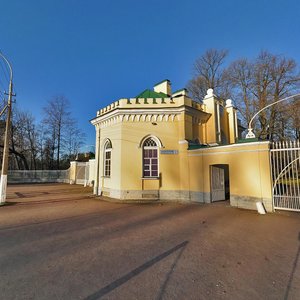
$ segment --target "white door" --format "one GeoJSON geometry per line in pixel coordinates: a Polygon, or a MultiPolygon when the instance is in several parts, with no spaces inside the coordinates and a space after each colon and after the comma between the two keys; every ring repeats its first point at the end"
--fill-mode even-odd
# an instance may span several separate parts
{"type": "Polygon", "coordinates": [[[225,178],[224,169],[215,166],[211,166],[211,196],[212,202],[216,201],[225,200],[225,178]]]}

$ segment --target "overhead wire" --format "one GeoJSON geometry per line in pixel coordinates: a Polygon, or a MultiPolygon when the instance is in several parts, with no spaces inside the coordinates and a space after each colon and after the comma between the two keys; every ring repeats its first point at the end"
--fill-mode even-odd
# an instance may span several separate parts
{"type": "Polygon", "coordinates": [[[3,92],[0,91],[0,101],[5,99],[5,94],[4,96],[3,92]]]}
{"type": "Polygon", "coordinates": [[[4,96],[5,89],[4,86],[0,80],[0,94],[2,94],[4,96]],[[3,89],[2,90],[2,88],[3,88],[3,89]]]}
{"type": "Polygon", "coordinates": [[[9,78],[9,71],[6,65],[4,67],[4,62],[1,60],[0,59],[0,64],[3,71],[3,73],[8,83],[10,81],[9,78]]]}
{"type": "Polygon", "coordinates": [[[0,57],[0,99],[4,100],[2,101],[7,101],[4,99],[8,98],[5,96],[7,96],[6,91],[10,90],[9,89],[10,81],[10,75],[11,77],[10,71],[7,65],[0,57]]]}
{"type": "Polygon", "coordinates": [[[0,75],[0,96],[1,94],[4,98],[4,94],[8,87],[8,84],[7,87],[5,87],[5,83],[1,80],[1,72],[0,75]]]}
{"type": "Polygon", "coordinates": [[[0,91],[3,95],[4,97],[4,91],[8,89],[9,84],[10,80],[9,81],[10,74],[9,70],[7,66],[1,58],[0,60],[0,69],[1,67],[0,74],[0,91]]]}
{"type": "Polygon", "coordinates": [[[9,87],[9,83],[10,81],[9,79],[10,75],[8,67],[6,65],[2,59],[0,59],[0,98],[4,103],[6,96],[5,91],[7,91],[9,87]]]}
{"type": "Polygon", "coordinates": [[[2,87],[4,92],[5,89],[5,84],[3,80],[2,81],[2,76],[1,75],[3,74],[0,73],[0,86],[1,86],[0,90],[2,90],[2,87]]]}

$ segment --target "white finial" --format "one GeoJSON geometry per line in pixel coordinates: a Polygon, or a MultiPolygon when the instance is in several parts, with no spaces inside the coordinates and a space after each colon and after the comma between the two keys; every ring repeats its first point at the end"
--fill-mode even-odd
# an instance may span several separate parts
{"type": "Polygon", "coordinates": [[[204,99],[213,98],[211,97],[216,97],[213,92],[213,89],[211,88],[210,87],[207,91],[207,93],[205,97],[204,98],[204,99]]]}
{"type": "Polygon", "coordinates": [[[213,95],[213,89],[211,88],[210,87],[207,91],[207,97],[212,97],[213,95]]]}
{"type": "Polygon", "coordinates": [[[230,107],[234,106],[233,103],[234,102],[230,99],[227,99],[226,102],[226,107],[230,107]]]}

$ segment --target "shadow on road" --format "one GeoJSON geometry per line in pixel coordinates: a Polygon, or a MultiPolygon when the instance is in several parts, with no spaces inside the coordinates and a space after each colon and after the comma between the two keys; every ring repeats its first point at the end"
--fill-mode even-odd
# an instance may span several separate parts
{"type": "Polygon", "coordinates": [[[189,241],[185,241],[181,243],[150,260],[133,270],[104,287],[98,291],[92,294],[85,298],[85,300],[90,300],[99,299],[125,283],[160,261],[167,257],[180,249],[182,249],[174,262],[170,271],[167,275],[167,278],[161,289],[159,300],[160,299],[165,289],[170,276],[174,269],[184,249],[187,245],[189,241]]]}
{"type": "MultiPolygon", "coordinates": [[[[289,296],[289,294],[292,284],[296,268],[297,268],[297,266],[300,254],[300,242],[298,248],[298,249],[294,262],[292,271],[290,275],[288,283],[285,294],[284,299],[285,300],[287,300],[289,296]]],[[[300,241],[300,233],[299,231],[298,237],[299,243],[300,241]]]]}
{"type": "Polygon", "coordinates": [[[161,287],[158,297],[158,300],[164,299],[163,298],[163,296],[167,287],[169,281],[171,277],[171,276],[175,269],[177,264],[181,257],[182,253],[183,253],[188,242],[186,242],[186,244],[182,247],[174,261],[169,272],[167,273],[166,278],[162,286],[161,287]]]}

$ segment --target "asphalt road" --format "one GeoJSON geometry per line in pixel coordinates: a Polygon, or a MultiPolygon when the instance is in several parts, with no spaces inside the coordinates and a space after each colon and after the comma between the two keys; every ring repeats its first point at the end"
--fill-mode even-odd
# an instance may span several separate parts
{"type": "Polygon", "coordinates": [[[183,299],[300,299],[300,213],[279,213],[260,216],[256,212],[231,208],[227,202],[203,205],[195,204],[126,204],[110,203],[90,197],[91,189],[61,184],[59,185],[31,185],[10,186],[8,190],[8,201],[12,204],[0,208],[0,299],[183,299]]]}

